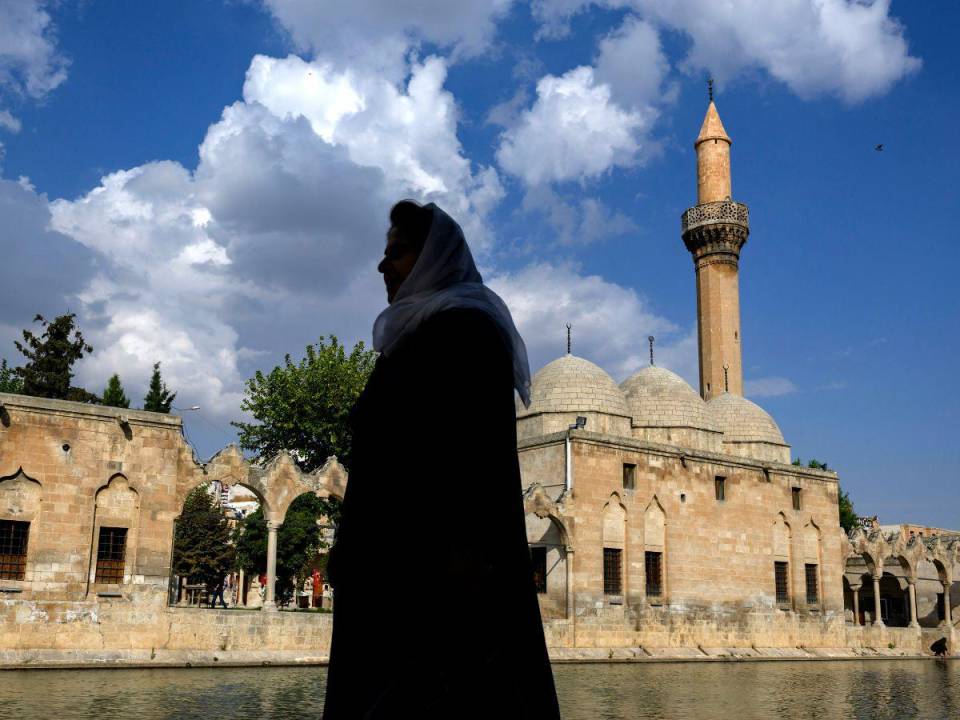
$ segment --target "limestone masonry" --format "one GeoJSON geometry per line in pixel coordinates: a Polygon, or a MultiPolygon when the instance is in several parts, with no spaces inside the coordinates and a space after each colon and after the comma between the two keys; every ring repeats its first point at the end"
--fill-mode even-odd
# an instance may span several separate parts
{"type": "MultiPolygon", "coordinates": [[[[681,216],[681,236],[694,261],[698,309],[700,392],[669,370],[651,363],[619,385],[597,365],[569,353],[545,365],[534,375],[530,408],[517,404],[518,445],[530,550],[547,641],[553,658],[718,658],[833,657],[930,653],[933,646],[954,651],[960,533],[908,525],[860,527],[849,536],[839,526],[837,473],[791,465],[790,447],[771,415],[743,396],[738,278],[740,253],[750,231],[747,206],[732,199],[729,137],[711,100],[697,142],[697,203],[681,216]]],[[[277,531],[291,502],[303,492],[342,497],[348,476],[334,457],[317,472],[304,475],[286,453],[254,466],[232,444],[204,463],[197,460],[176,416],[0,393],[0,665],[108,662],[167,663],[325,661],[332,627],[330,614],[279,612],[274,601],[277,531]],[[213,482],[246,488],[264,508],[268,530],[268,574],[261,610],[212,611],[180,607],[171,565],[174,524],[191,489],[213,482]]],[[[387,622],[404,622],[403,614],[384,607],[387,622]]]]}

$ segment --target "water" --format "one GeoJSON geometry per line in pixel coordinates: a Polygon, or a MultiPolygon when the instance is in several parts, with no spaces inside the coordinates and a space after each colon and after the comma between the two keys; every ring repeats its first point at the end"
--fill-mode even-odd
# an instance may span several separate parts
{"type": "MultiPolygon", "coordinates": [[[[834,719],[930,718],[935,720],[960,718],[960,660],[899,660],[889,661],[554,665],[553,669],[564,720],[669,719],[673,720],[834,719]]],[[[318,718],[321,713],[327,672],[325,667],[12,671],[0,672],[0,717],[22,720],[138,720],[298,718],[318,718]]]]}

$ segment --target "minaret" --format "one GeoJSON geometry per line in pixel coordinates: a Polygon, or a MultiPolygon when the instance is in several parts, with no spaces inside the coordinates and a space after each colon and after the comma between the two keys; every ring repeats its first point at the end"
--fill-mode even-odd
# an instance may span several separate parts
{"type": "Polygon", "coordinates": [[[732,141],[726,133],[714,103],[711,80],[710,87],[710,102],[695,147],[697,154],[697,204],[682,214],[682,238],[687,248],[692,254],[696,271],[697,293],[698,337],[700,360],[700,394],[706,400],[727,390],[732,394],[743,395],[738,277],[739,253],[749,234],[748,206],[731,200],[730,147],[732,141]]]}

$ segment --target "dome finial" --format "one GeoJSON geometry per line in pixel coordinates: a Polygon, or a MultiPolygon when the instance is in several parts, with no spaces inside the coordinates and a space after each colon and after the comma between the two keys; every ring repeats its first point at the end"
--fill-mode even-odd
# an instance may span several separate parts
{"type": "Polygon", "coordinates": [[[655,338],[651,334],[648,338],[649,345],[650,363],[651,366],[654,366],[654,344],[655,338]]]}
{"type": "Polygon", "coordinates": [[[707,81],[708,87],[708,92],[709,102],[713,102],[714,99],[713,92],[714,81],[712,77],[709,77],[707,81]]]}
{"type": "Polygon", "coordinates": [[[723,365],[724,375],[724,384],[725,392],[729,392],[728,372],[729,366],[726,364],[723,365]]]}
{"type": "Polygon", "coordinates": [[[571,324],[567,323],[566,325],[567,335],[567,354],[570,355],[571,353],[571,324]]]}

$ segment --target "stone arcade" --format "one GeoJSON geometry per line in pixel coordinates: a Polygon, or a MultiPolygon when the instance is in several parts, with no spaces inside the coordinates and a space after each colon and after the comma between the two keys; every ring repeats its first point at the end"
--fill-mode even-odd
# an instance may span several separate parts
{"type": "MultiPolygon", "coordinates": [[[[698,202],[682,216],[682,239],[693,258],[696,277],[700,363],[700,392],[653,360],[620,385],[595,364],[567,352],[535,373],[530,408],[517,405],[517,429],[528,537],[547,641],[553,658],[788,657],[921,654],[940,639],[954,649],[960,534],[908,526],[862,528],[848,537],[839,526],[837,474],[790,465],[790,448],[771,416],[743,395],[738,281],[740,252],[749,234],[748,206],[731,199],[729,139],[712,100],[696,141],[698,202]]],[[[302,474],[287,454],[261,466],[248,464],[234,445],[199,463],[176,416],[0,393],[0,522],[5,544],[0,550],[0,663],[129,662],[323,662],[329,649],[331,615],[278,612],[273,604],[276,533],[292,500],[303,492],[342,497],[348,477],[334,458],[312,475],[302,474]],[[248,488],[263,506],[268,520],[270,569],[262,611],[199,610],[169,605],[173,527],[188,491],[214,480],[248,488]]],[[[403,613],[384,616],[403,623],[403,613]]]]}

